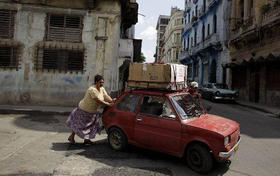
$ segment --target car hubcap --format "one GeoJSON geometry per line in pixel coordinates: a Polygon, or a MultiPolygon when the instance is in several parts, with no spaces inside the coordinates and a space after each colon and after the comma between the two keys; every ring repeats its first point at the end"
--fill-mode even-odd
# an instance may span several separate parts
{"type": "Polygon", "coordinates": [[[114,149],[115,148],[119,148],[121,145],[121,136],[119,132],[115,131],[113,131],[110,137],[110,142],[114,149]]]}
{"type": "Polygon", "coordinates": [[[201,159],[200,155],[196,150],[192,150],[190,158],[192,163],[197,166],[200,166],[202,162],[201,159]]]}

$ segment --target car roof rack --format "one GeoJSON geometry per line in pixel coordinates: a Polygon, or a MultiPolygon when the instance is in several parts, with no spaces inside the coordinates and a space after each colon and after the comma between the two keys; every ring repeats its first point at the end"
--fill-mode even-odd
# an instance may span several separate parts
{"type": "Polygon", "coordinates": [[[157,91],[166,93],[181,92],[186,90],[187,89],[173,90],[161,88],[143,88],[133,87],[129,87],[130,89],[130,91],[136,90],[143,91],[157,91]]]}

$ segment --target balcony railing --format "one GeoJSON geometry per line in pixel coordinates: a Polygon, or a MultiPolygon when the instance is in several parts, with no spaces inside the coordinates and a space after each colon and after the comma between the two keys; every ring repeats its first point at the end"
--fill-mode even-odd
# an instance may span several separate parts
{"type": "Polygon", "coordinates": [[[263,15],[263,25],[265,25],[270,23],[274,21],[275,21],[275,20],[280,18],[280,5],[273,7],[268,11],[268,12],[263,15]]]}
{"type": "Polygon", "coordinates": [[[216,2],[217,4],[218,0],[208,0],[209,4],[209,8],[212,8],[215,4],[216,2]]]}

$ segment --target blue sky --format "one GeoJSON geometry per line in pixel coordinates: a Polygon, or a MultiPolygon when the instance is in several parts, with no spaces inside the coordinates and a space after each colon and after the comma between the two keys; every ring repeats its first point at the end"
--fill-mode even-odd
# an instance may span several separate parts
{"type": "Polygon", "coordinates": [[[171,9],[171,7],[177,7],[181,9],[184,9],[184,1],[186,0],[136,0],[139,5],[138,13],[143,15],[138,15],[138,22],[136,25],[135,34],[135,38],[140,39],[142,39],[142,53],[143,51],[145,58],[146,56],[146,62],[153,62],[154,60],[153,54],[154,55],[155,54],[156,46],[156,26],[159,15],[170,15],[171,9]]]}

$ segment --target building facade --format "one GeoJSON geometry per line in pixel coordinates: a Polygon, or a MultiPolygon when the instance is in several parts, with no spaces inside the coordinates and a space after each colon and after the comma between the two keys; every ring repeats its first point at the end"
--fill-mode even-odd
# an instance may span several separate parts
{"type": "Polygon", "coordinates": [[[93,84],[95,75],[100,74],[104,76],[105,80],[105,87],[108,92],[112,94],[118,92],[118,78],[119,72],[118,65],[121,40],[125,35],[126,31],[137,22],[138,3],[122,0],[117,1],[109,0],[105,1],[99,0],[71,0],[73,1],[61,0],[44,1],[24,0],[19,1],[7,0],[0,0],[0,92],[0,104],[19,104],[64,105],[70,106],[77,105],[78,101],[83,97],[86,90],[89,86],[93,84]]]}
{"type": "Polygon", "coordinates": [[[160,46],[161,50],[159,51],[160,53],[158,62],[171,63],[178,63],[179,61],[178,59],[181,52],[182,44],[181,45],[181,40],[183,25],[183,17],[184,11],[179,9],[175,7],[176,8],[171,8],[171,12],[170,19],[166,28],[165,31],[162,42],[160,46]]]}
{"type": "Polygon", "coordinates": [[[230,49],[230,62],[227,66],[231,68],[232,75],[231,80],[232,88],[239,90],[240,94],[240,99],[247,101],[270,105],[276,106],[280,107],[280,1],[264,0],[260,0],[256,1],[252,0],[232,0],[231,18],[230,49]]]}
{"type": "Polygon", "coordinates": [[[165,31],[170,19],[170,16],[162,15],[160,15],[158,19],[156,28],[157,32],[156,48],[156,52],[154,56],[155,58],[155,62],[160,62],[161,54],[162,47],[161,47],[164,40],[164,37],[165,31]]]}
{"type": "Polygon", "coordinates": [[[231,1],[227,0],[185,0],[184,27],[182,37],[182,53],[180,56],[180,62],[183,64],[188,65],[188,79],[197,81],[200,84],[205,84],[209,82],[214,83],[228,83],[229,81],[228,75],[230,70],[222,66],[229,62],[229,51],[228,47],[229,23],[231,1]]]}

